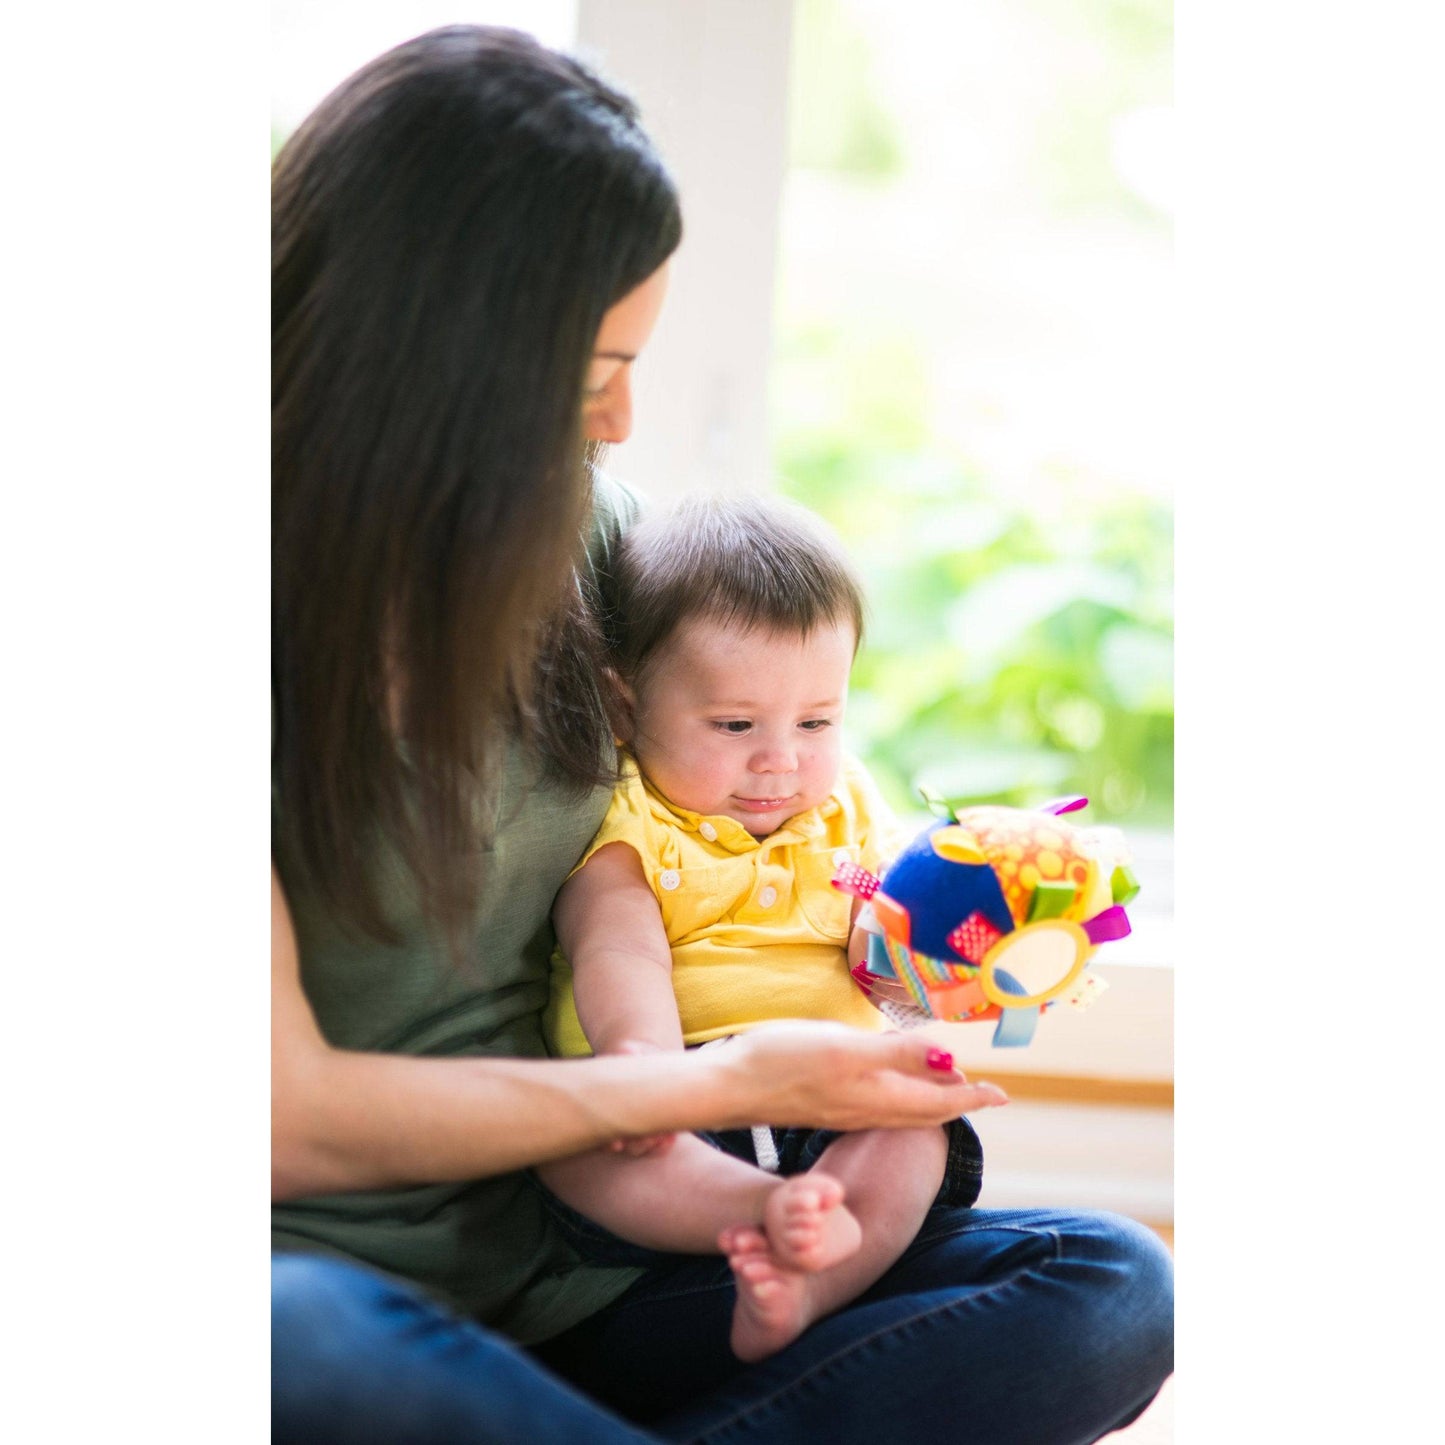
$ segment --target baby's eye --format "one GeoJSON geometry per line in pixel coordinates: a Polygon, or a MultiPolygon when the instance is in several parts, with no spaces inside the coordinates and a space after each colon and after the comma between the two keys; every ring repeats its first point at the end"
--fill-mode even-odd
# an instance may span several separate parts
{"type": "Polygon", "coordinates": [[[815,732],[823,730],[831,725],[831,719],[813,719],[803,721],[799,725],[803,730],[815,732]]]}
{"type": "Polygon", "coordinates": [[[749,720],[735,719],[715,722],[714,727],[721,732],[731,735],[742,735],[747,733],[752,725],[749,720]]]}

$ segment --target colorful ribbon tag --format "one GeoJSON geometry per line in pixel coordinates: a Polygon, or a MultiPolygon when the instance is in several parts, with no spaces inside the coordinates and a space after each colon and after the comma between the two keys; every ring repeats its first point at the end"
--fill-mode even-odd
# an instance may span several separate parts
{"type": "Polygon", "coordinates": [[[1084,922],[1083,929],[1091,942],[1097,944],[1118,939],[1130,935],[1131,927],[1126,912],[1122,907],[1116,905],[1104,910],[1093,918],[1084,922]]]}
{"type": "Polygon", "coordinates": [[[839,865],[831,882],[832,886],[842,892],[866,901],[871,900],[881,885],[881,880],[868,870],[853,862],[847,861],[839,865]]]}

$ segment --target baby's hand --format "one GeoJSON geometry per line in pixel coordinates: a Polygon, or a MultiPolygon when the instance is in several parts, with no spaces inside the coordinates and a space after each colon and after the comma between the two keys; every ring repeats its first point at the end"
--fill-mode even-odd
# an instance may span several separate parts
{"type": "MultiPolygon", "coordinates": [[[[662,1157],[670,1150],[676,1138],[674,1132],[640,1138],[614,1140],[606,1147],[612,1153],[624,1153],[630,1157],[662,1157]]],[[[613,1054],[639,1055],[664,1052],[659,1045],[639,1040],[624,1040],[604,1051],[613,1054]]]]}
{"type": "Polygon", "coordinates": [[[888,979],[873,975],[869,975],[866,980],[857,980],[869,998],[876,1002],[883,1001],[916,1007],[916,1001],[906,985],[897,980],[888,979]]]}

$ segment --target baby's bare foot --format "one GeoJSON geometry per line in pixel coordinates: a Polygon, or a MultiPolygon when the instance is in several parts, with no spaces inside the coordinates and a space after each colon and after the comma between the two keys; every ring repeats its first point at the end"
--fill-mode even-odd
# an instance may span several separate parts
{"type": "Polygon", "coordinates": [[[858,1252],[863,1234],[856,1218],[844,1205],[844,1186],[834,1177],[813,1172],[787,1179],[768,1196],[763,1208],[763,1230],[778,1264],[793,1271],[814,1272],[827,1269],[858,1252]]]}
{"type": "Polygon", "coordinates": [[[810,1274],[782,1266],[762,1232],[749,1225],[723,1231],[718,1242],[734,1274],[737,1291],[730,1341],[734,1354],[744,1362],[757,1362],[791,1344],[813,1320],[810,1274]]]}

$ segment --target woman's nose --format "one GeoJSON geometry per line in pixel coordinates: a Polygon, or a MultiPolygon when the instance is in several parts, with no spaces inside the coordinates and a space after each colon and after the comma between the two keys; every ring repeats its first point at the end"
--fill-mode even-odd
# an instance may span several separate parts
{"type": "Polygon", "coordinates": [[[616,444],[626,441],[632,431],[632,401],[630,379],[625,370],[610,380],[605,393],[591,403],[584,414],[583,434],[588,440],[616,444]]]}

